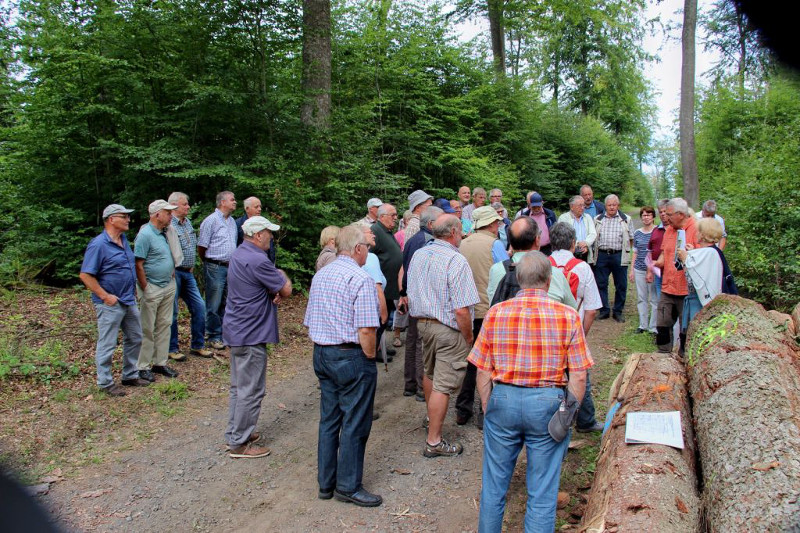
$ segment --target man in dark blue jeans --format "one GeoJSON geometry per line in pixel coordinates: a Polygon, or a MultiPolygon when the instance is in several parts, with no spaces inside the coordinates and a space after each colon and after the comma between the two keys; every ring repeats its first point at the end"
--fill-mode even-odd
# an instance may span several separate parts
{"type": "Polygon", "coordinates": [[[178,361],[185,360],[186,356],[179,351],[178,324],[178,303],[179,298],[183,299],[189,309],[191,320],[191,354],[206,358],[211,357],[213,352],[205,348],[204,340],[206,307],[197,285],[193,272],[197,241],[191,221],[187,217],[190,207],[187,194],[180,192],[173,192],[168,199],[168,203],[179,206],[173,212],[172,224],[176,231],[184,257],[183,263],[176,265],[175,277],[176,285],[176,294],[174,305],[169,348],[169,358],[178,361]]]}
{"type": "Polygon", "coordinates": [[[364,241],[364,233],[361,227],[351,225],[342,229],[337,238],[337,259],[316,273],[312,281],[304,322],[314,343],[313,364],[321,389],[318,447],[318,465],[319,499],[333,498],[365,507],[380,506],[383,498],[367,491],[362,484],[364,456],[371,429],[374,398],[377,380],[376,353],[376,331],[380,323],[378,299],[375,282],[362,267],[367,259],[370,244],[364,241]]]}

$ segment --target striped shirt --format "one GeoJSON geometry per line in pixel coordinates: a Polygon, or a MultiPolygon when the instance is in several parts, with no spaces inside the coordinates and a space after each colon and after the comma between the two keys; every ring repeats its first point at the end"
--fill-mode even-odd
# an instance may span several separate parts
{"type": "Polygon", "coordinates": [[[454,329],[459,329],[454,310],[466,307],[470,309],[470,314],[474,315],[474,306],[480,302],[479,295],[468,262],[455,246],[444,240],[436,239],[415,252],[409,265],[408,280],[408,297],[411,316],[421,318],[433,318],[454,329]]]}
{"type": "Polygon", "coordinates": [[[206,249],[206,257],[214,260],[227,262],[236,248],[237,238],[237,228],[235,220],[232,216],[225,217],[219,209],[215,209],[214,213],[204,219],[200,226],[199,235],[197,245],[206,249]]]}
{"type": "Polygon", "coordinates": [[[314,343],[321,345],[334,345],[348,343],[359,343],[358,328],[379,327],[379,307],[375,280],[350,257],[341,254],[337,259],[316,273],[312,280],[304,322],[309,331],[309,336],[314,343]]]}
{"type": "Polygon", "coordinates": [[[196,256],[197,237],[195,233],[191,222],[188,218],[184,218],[182,224],[177,217],[173,217],[171,222],[177,233],[183,254],[184,258],[183,262],[176,267],[191,268],[195,266],[196,256]]]}
{"type": "Polygon", "coordinates": [[[583,371],[593,366],[579,317],[575,310],[549,299],[543,289],[523,289],[513,298],[492,307],[485,318],[480,333],[467,360],[481,370],[492,373],[492,381],[524,387],[564,387],[569,379],[565,371],[583,371]]]}
{"type": "Polygon", "coordinates": [[[648,245],[653,232],[652,230],[646,233],[641,229],[637,229],[634,233],[633,238],[634,244],[634,248],[636,252],[636,258],[634,262],[634,269],[641,271],[646,271],[647,268],[645,260],[648,253],[648,245]]]}

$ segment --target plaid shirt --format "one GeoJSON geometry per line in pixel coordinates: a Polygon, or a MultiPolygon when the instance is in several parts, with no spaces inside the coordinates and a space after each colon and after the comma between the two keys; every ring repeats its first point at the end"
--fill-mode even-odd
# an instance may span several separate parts
{"type": "Polygon", "coordinates": [[[411,316],[421,318],[433,318],[454,329],[459,329],[454,310],[468,307],[472,316],[474,312],[473,307],[481,301],[467,260],[453,245],[443,240],[435,239],[415,252],[410,262],[407,282],[410,312],[411,316]]]}
{"type": "Polygon", "coordinates": [[[617,250],[622,250],[623,246],[623,221],[618,211],[614,217],[608,217],[606,214],[599,217],[597,228],[597,242],[600,249],[604,250],[608,249],[617,250]]]}
{"type": "Polygon", "coordinates": [[[191,222],[188,218],[184,218],[183,224],[179,221],[178,217],[173,217],[171,222],[177,233],[184,258],[183,262],[179,265],[175,265],[178,267],[191,268],[195,266],[195,262],[197,239],[191,222]]]}
{"type": "Polygon", "coordinates": [[[572,309],[549,299],[545,291],[540,289],[523,289],[513,298],[492,307],[485,318],[480,333],[468,358],[477,368],[492,373],[492,381],[524,387],[563,387],[568,382],[564,370],[575,371],[587,370],[594,364],[587,347],[581,323],[576,312],[572,309]]]}
{"type": "Polygon", "coordinates": [[[229,261],[233,252],[236,248],[237,238],[237,228],[235,220],[232,216],[225,217],[219,209],[215,209],[214,213],[204,219],[200,226],[199,235],[197,245],[207,249],[206,258],[222,261],[229,261]]]}
{"type": "Polygon", "coordinates": [[[359,343],[358,328],[379,327],[379,306],[375,282],[366,271],[359,267],[354,259],[340,254],[337,259],[319,271],[313,277],[304,321],[304,325],[309,328],[309,336],[314,343],[321,345],[334,345],[346,343],[359,343]]]}

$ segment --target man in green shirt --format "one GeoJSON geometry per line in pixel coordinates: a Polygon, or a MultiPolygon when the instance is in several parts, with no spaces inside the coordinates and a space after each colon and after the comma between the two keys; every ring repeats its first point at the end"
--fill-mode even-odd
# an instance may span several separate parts
{"type": "MultiPolygon", "coordinates": [[[[375,236],[375,245],[369,250],[378,257],[381,270],[386,280],[386,285],[384,289],[384,293],[387,305],[387,309],[389,316],[395,309],[395,302],[400,296],[398,278],[403,262],[403,255],[402,250],[393,233],[398,217],[396,208],[392,204],[384,203],[377,210],[378,220],[370,227],[375,236]]],[[[380,347],[381,337],[389,322],[384,322],[379,328],[377,334],[377,341],[380,347]]],[[[388,356],[394,355],[395,350],[386,347],[386,354],[378,355],[378,361],[382,362],[385,356],[389,362],[388,356]]]]}
{"type": "MultiPolygon", "coordinates": [[[[514,252],[511,260],[516,264],[528,251],[539,250],[539,240],[540,230],[536,221],[529,217],[520,217],[511,224],[508,234],[509,243],[514,252]]],[[[552,275],[548,294],[549,298],[569,306],[577,310],[577,303],[570,289],[568,282],[559,268],[552,266],[552,275]]],[[[494,263],[489,272],[489,280],[487,289],[488,301],[491,302],[499,284],[505,275],[505,268],[503,263],[494,263]]]]}

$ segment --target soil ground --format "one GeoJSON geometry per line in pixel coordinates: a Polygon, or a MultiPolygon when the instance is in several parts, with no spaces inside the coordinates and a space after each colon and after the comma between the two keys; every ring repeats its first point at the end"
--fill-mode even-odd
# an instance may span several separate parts
{"type": "MultiPolygon", "coordinates": [[[[371,509],[317,499],[316,456],[319,392],[311,366],[311,345],[301,324],[306,300],[298,294],[280,305],[281,341],[269,357],[266,395],[257,429],[273,453],[264,459],[229,459],[222,439],[227,415],[228,367],[212,360],[194,357],[172,365],[182,373],[176,381],[159,380],[156,387],[134,389],[124,398],[109,398],[93,385],[92,309],[84,293],[47,291],[1,302],[4,317],[20,301],[32,308],[51,309],[54,296],[67,311],[51,312],[40,328],[80,332],[77,342],[72,338],[66,364],[48,380],[15,374],[0,383],[0,459],[15,468],[24,484],[38,484],[39,499],[65,529],[83,531],[220,531],[477,531],[483,435],[472,423],[458,427],[452,405],[443,429],[447,438],[464,443],[464,454],[455,458],[426,459],[422,456],[424,404],[403,396],[403,346],[387,370],[381,363],[375,405],[380,417],[374,424],[366,452],[364,485],[384,497],[384,505],[371,509]]],[[[558,511],[558,529],[569,530],[580,520],[586,494],[591,485],[600,435],[573,434],[573,444],[563,468],[561,490],[571,495],[568,506],[558,511]]],[[[620,367],[623,356],[615,343],[626,330],[636,329],[632,319],[626,324],[597,320],[588,338],[596,366],[592,373],[598,420],[603,420],[608,386],[620,367]]],[[[522,531],[526,495],[523,451],[509,492],[506,519],[506,531],[522,531]]],[[[22,313],[14,332],[30,331],[30,313],[22,313]]],[[[189,336],[185,315],[181,322],[182,337],[189,336]]],[[[632,311],[635,297],[630,290],[627,308],[632,311]]],[[[10,327],[4,322],[2,331],[8,336],[10,327]]]]}

